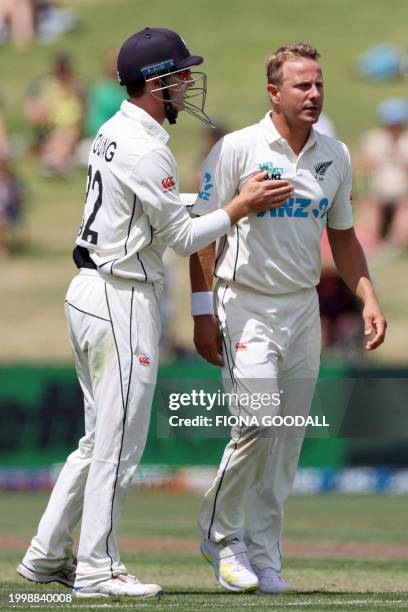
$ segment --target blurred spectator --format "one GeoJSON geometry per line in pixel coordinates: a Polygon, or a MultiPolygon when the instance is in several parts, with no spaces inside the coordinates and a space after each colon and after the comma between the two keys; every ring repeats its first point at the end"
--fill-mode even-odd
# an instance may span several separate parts
{"type": "Polygon", "coordinates": [[[9,253],[11,245],[11,238],[13,230],[20,220],[24,199],[24,191],[21,184],[14,173],[9,156],[9,149],[5,122],[0,105],[0,257],[3,257],[9,253]]]}
{"type": "Polygon", "coordinates": [[[319,299],[322,335],[322,351],[332,350],[343,358],[349,359],[363,353],[364,341],[364,329],[361,314],[361,309],[357,298],[349,289],[339,275],[333,261],[326,231],[325,231],[322,238],[321,248],[322,262],[321,279],[317,289],[319,299]]]}
{"type": "Polygon", "coordinates": [[[85,135],[92,138],[96,135],[101,125],[118,111],[123,100],[127,98],[126,91],[119,84],[117,80],[117,54],[111,53],[105,59],[105,77],[95,82],[92,86],[89,92],[87,104],[87,109],[85,121],[85,135]]]}
{"type": "Polygon", "coordinates": [[[6,158],[0,159],[0,258],[10,253],[13,232],[20,221],[23,208],[25,194],[22,185],[14,173],[10,160],[6,158]]]}
{"type": "Polygon", "coordinates": [[[21,48],[27,47],[33,41],[35,33],[36,9],[36,4],[35,0],[0,0],[0,28],[2,35],[2,39],[9,37],[14,46],[21,48]]]}
{"type": "Polygon", "coordinates": [[[0,102],[0,161],[8,157],[8,146],[6,128],[5,122],[1,106],[1,100],[0,102]]]}
{"type": "Polygon", "coordinates": [[[406,66],[407,54],[403,49],[388,43],[381,43],[373,46],[368,49],[359,57],[357,65],[358,74],[364,78],[372,81],[393,80],[406,75],[406,66]]]}
{"type": "Polygon", "coordinates": [[[55,57],[50,74],[37,80],[29,92],[25,111],[27,119],[35,129],[36,137],[35,151],[39,154],[45,176],[65,176],[72,168],[75,150],[80,138],[84,113],[84,97],[72,67],[70,58],[63,53],[55,57]]]}
{"type": "Polygon", "coordinates": [[[360,205],[360,221],[366,235],[371,237],[371,241],[378,244],[385,241],[397,249],[402,249],[408,247],[408,133],[406,129],[408,121],[408,104],[403,98],[388,98],[378,108],[379,127],[369,131],[362,137],[359,153],[357,159],[356,168],[364,182],[363,187],[364,193],[360,205]]]}
{"type": "Polygon", "coordinates": [[[77,162],[82,165],[87,165],[89,151],[93,140],[102,124],[115,114],[119,109],[122,102],[127,96],[125,89],[118,84],[117,77],[117,54],[113,53],[109,53],[105,59],[104,68],[105,76],[93,84],[90,89],[87,100],[85,121],[84,125],[85,129],[85,139],[81,141],[77,151],[77,162]]]}
{"type": "Polygon", "coordinates": [[[78,16],[72,9],[56,5],[54,2],[36,0],[37,7],[36,34],[36,39],[41,42],[50,43],[56,40],[62,35],[71,31],[77,28],[80,22],[78,16]]]}
{"type": "Polygon", "coordinates": [[[35,40],[47,43],[57,40],[61,35],[73,30],[78,26],[79,20],[75,12],[68,8],[56,6],[53,2],[49,2],[38,0],[0,0],[0,43],[11,40],[12,44],[18,48],[28,47],[35,40]]]}

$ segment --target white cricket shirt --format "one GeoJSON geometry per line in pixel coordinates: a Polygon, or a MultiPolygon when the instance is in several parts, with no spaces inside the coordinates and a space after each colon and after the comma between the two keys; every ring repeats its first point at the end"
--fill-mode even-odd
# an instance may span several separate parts
{"type": "Polygon", "coordinates": [[[276,129],[268,113],[259,123],[227,135],[214,146],[203,165],[203,180],[193,211],[197,215],[203,215],[216,209],[234,197],[252,174],[267,169],[270,177],[287,179],[294,187],[294,193],[281,208],[251,215],[239,221],[219,243],[215,273],[217,277],[266,293],[275,294],[288,293],[317,285],[320,277],[320,241],[325,224],[335,229],[347,229],[353,226],[351,200],[352,176],[349,151],[344,144],[330,137],[320,134],[312,128],[309,138],[298,157],[276,129]]]}
{"type": "Polygon", "coordinates": [[[228,214],[223,210],[210,218],[208,223],[202,218],[191,219],[179,194],[177,165],[167,144],[169,136],[162,126],[143,110],[130,102],[124,101],[116,114],[101,127],[92,145],[89,157],[85,206],[83,219],[76,244],[88,249],[92,260],[102,272],[146,282],[162,284],[164,278],[162,256],[165,247],[169,246],[182,255],[188,255],[225,234],[231,225],[228,214]]]}

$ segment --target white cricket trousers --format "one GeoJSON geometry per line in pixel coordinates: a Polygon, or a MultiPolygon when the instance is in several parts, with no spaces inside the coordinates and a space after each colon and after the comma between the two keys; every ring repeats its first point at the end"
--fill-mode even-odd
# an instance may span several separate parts
{"type": "MultiPolygon", "coordinates": [[[[247,549],[251,563],[261,568],[271,567],[281,571],[281,537],[284,503],[292,488],[304,436],[304,428],[288,427],[262,427],[260,416],[308,415],[318,374],[320,358],[320,319],[317,293],[314,288],[288,294],[271,296],[246,289],[241,286],[220,281],[216,290],[216,309],[223,335],[223,391],[234,392],[241,398],[263,393],[270,397],[279,393],[280,397],[278,405],[271,404],[256,413],[260,427],[233,426],[230,439],[225,449],[216,478],[203,499],[198,521],[202,535],[219,544],[221,549],[224,545],[239,552],[247,549]]],[[[241,404],[230,408],[231,413],[236,416],[255,413],[241,404]]]]}
{"type": "Polygon", "coordinates": [[[82,269],[71,283],[67,293],[65,306],[70,340],[72,345],[78,377],[84,394],[85,434],[79,441],[78,449],[69,455],[55,485],[46,510],[23,561],[30,568],[46,573],[63,568],[72,558],[72,530],[82,516],[75,587],[93,585],[127,571],[120,558],[116,542],[116,533],[126,493],[145,446],[149,423],[152,399],[157,376],[160,323],[157,300],[151,285],[111,277],[92,270],[82,269]]]}

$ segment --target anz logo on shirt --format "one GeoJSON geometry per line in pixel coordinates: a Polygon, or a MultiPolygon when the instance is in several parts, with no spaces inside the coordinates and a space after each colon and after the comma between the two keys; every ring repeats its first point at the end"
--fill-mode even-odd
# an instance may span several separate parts
{"type": "Polygon", "coordinates": [[[200,190],[198,193],[198,198],[203,199],[201,200],[208,201],[210,198],[212,189],[213,189],[212,177],[210,173],[206,171],[203,177],[202,185],[200,190]]]}
{"type": "Polygon", "coordinates": [[[264,211],[257,213],[256,217],[263,217],[269,212],[269,217],[276,218],[281,218],[285,217],[292,218],[308,218],[312,216],[315,218],[323,218],[327,212],[329,201],[326,197],[317,202],[307,198],[297,197],[289,197],[281,207],[267,211],[264,211]]]}

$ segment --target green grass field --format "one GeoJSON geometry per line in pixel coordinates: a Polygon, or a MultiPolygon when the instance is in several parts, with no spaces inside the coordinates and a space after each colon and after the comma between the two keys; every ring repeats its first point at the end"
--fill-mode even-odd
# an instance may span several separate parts
{"type": "MultiPolygon", "coordinates": [[[[285,610],[401,610],[408,609],[407,563],[408,559],[407,498],[378,496],[336,496],[292,497],[287,504],[284,552],[284,577],[298,586],[298,592],[280,596],[236,595],[225,592],[217,585],[210,566],[200,557],[195,524],[199,498],[193,495],[177,493],[132,492],[127,501],[119,535],[120,547],[129,570],[143,580],[159,582],[167,592],[164,600],[120,601],[95,600],[68,605],[56,604],[55,609],[79,608],[83,610],[102,608],[152,608],[157,610],[178,609],[192,611],[207,609],[237,610],[251,608],[285,610]]],[[[2,521],[0,537],[1,610],[14,609],[8,605],[10,593],[70,593],[61,586],[34,585],[16,577],[15,568],[35,528],[47,498],[45,494],[10,493],[2,495],[0,506],[2,521]]],[[[49,609],[46,604],[41,604],[40,609],[49,609]]]]}
{"type": "MultiPolygon", "coordinates": [[[[375,108],[385,96],[406,95],[406,81],[368,83],[356,78],[355,62],[360,53],[378,42],[386,41],[405,48],[408,4],[405,0],[358,0],[272,0],[234,0],[195,0],[188,8],[182,0],[174,0],[170,6],[163,0],[148,3],[141,0],[65,0],[60,2],[76,9],[82,21],[82,28],[52,44],[38,45],[23,53],[3,44],[0,50],[0,73],[6,75],[0,86],[0,102],[6,116],[10,134],[29,140],[30,134],[23,117],[24,100],[30,83],[47,70],[51,59],[57,51],[63,50],[71,53],[82,81],[86,86],[102,74],[102,62],[106,52],[118,47],[128,35],[147,25],[172,27],[182,33],[192,51],[204,55],[208,82],[207,110],[214,118],[225,121],[231,131],[259,120],[269,107],[265,90],[264,61],[269,52],[281,44],[297,40],[309,41],[321,50],[326,86],[326,110],[335,122],[339,137],[354,150],[362,133],[375,124],[375,108]]],[[[67,286],[75,270],[71,260],[71,250],[81,218],[86,174],[78,169],[68,181],[54,181],[40,177],[36,162],[24,154],[17,162],[17,168],[29,191],[26,220],[22,233],[24,248],[3,265],[0,280],[0,291],[8,298],[2,302],[0,361],[57,362],[70,360],[70,348],[67,339],[62,305],[67,286]]],[[[406,274],[408,256],[404,256],[374,268],[375,280],[389,320],[388,343],[372,358],[390,363],[403,360],[406,355],[405,337],[406,333],[405,315],[408,301],[408,286],[400,281],[406,274]]],[[[180,116],[178,128],[170,128],[172,146],[180,167],[181,182],[183,189],[192,190],[201,153],[201,124],[190,116],[180,116]]],[[[192,331],[188,315],[189,307],[187,262],[176,257],[171,267],[175,270],[177,287],[172,334],[175,339],[191,346],[192,331]]],[[[355,194],[356,210],[359,194],[355,194]]]]}

